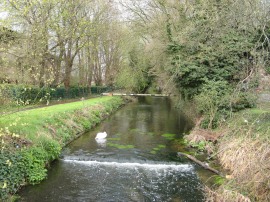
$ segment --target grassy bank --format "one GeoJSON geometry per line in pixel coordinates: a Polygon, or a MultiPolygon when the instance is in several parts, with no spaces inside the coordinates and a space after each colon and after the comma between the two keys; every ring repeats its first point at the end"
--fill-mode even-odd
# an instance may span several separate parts
{"type": "Polygon", "coordinates": [[[223,125],[215,132],[219,134],[223,133],[223,137],[219,138],[218,141],[216,154],[222,166],[227,172],[226,179],[224,179],[223,183],[216,191],[207,190],[208,196],[208,201],[254,201],[270,201],[270,140],[270,103],[261,105],[261,107],[245,110],[234,115],[227,123],[223,125]]]}
{"type": "Polygon", "coordinates": [[[35,184],[46,178],[46,168],[50,162],[58,157],[62,148],[68,143],[86,131],[93,127],[124,103],[123,99],[118,97],[102,97],[82,101],[29,110],[2,116],[0,119],[0,144],[1,148],[0,165],[0,199],[7,198],[10,194],[14,194],[21,186],[28,183],[35,184]]]}
{"type": "Polygon", "coordinates": [[[270,146],[270,109],[263,107],[265,108],[259,109],[260,108],[246,110],[234,116],[229,122],[226,127],[227,131],[225,136],[219,140],[218,149],[218,157],[223,167],[229,170],[229,177],[219,191],[220,191],[225,199],[230,199],[234,195],[233,190],[236,190],[243,195],[251,199],[251,201],[270,201],[270,146]]]}
{"type": "Polygon", "coordinates": [[[195,120],[196,124],[190,134],[185,136],[188,146],[193,147],[198,151],[204,150],[208,155],[204,158],[200,159],[200,152],[195,152],[193,155],[203,161],[207,161],[211,167],[221,170],[226,177],[222,177],[218,176],[213,179],[208,179],[207,181],[214,181],[217,183],[210,187],[206,187],[206,201],[213,202],[218,202],[237,201],[241,202],[260,201],[270,201],[270,115],[270,102],[258,103],[256,108],[246,109],[232,114],[231,118],[222,121],[217,129],[202,129],[200,124],[204,117],[202,117],[195,120]],[[219,165],[215,164],[219,161],[219,165]]]}

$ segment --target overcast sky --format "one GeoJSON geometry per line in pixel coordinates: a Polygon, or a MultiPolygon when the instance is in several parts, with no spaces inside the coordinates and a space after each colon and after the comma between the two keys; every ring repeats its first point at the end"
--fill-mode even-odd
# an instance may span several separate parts
{"type": "Polygon", "coordinates": [[[0,12],[0,19],[3,19],[7,17],[7,12],[0,12]]]}

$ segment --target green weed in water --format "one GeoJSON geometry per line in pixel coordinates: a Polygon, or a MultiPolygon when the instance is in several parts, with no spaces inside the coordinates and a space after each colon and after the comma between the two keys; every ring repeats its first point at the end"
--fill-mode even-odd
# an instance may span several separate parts
{"type": "Polygon", "coordinates": [[[131,131],[129,132],[134,133],[138,133],[139,131],[139,129],[134,128],[129,130],[131,131]]]}
{"type": "Polygon", "coordinates": [[[162,148],[160,149],[165,148],[167,147],[164,145],[160,145],[162,144],[158,145],[158,148],[162,148]]]}
{"type": "Polygon", "coordinates": [[[124,145],[112,143],[108,143],[107,145],[111,147],[114,147],[120,149],[130,149],[134,148],[134,145],[124,145]]]}
{"type": "Polygon", "coordinates": [[[120,138],[116,137],[114,138],[106,138],[110,141],[120,141],[120,138]]]}
{"type": "Polygon", "coordinates": [[[154,136],[154,133],[152,132],[148,132],[147,135],[152,136],[154,136]]]}
{"type": "Polygon", "coordinates": [[[168,133],[164,134],[161,136],[167,139],[167,140],[171,140],[175,139],[176,134],[168,134],[170,133],[166,134],[168,133]]]}
{"type": "Polygon", "coordinates": [[[160,145],[162,144],[159,145],[151,150],[150,152],[151,154],[155,154],[162,149],[166,148],[166,146],[164,145],[160,145]]]}

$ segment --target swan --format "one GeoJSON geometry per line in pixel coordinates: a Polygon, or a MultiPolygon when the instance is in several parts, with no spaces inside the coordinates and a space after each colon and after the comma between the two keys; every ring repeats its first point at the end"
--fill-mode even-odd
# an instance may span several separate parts
{"type": "Polygon", "coordinates": [[[104,148],[105,146],[106,148],[107,139],[105,138],[103,139],[95,139],[96,142],[99,146],[104,148]]]}
{"type": "Polygon", "coordinates": [[[105,132],[101,132],[97,133],[97,134],[95,138],[96,140],[99,139],[105,139],[107,137],[107,133],[105,132]]]}

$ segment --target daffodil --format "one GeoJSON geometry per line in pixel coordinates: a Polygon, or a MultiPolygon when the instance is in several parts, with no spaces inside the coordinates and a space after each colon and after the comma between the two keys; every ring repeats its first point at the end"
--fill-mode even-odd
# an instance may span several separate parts
{"type": "Polygon", "coordinates": [[[9,167],[13,164],[12,163],[10,160],[7,160],[6,163],[9,167]]]}
{"type": "Polygon", "coordinates": [[[3,187],[2,185],[2,189],[6,189],[7,187],[7,182],[4,182],[3,187]]]}

